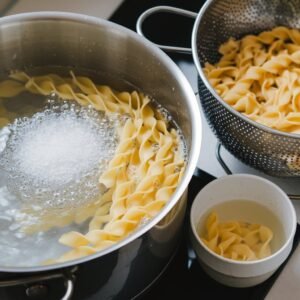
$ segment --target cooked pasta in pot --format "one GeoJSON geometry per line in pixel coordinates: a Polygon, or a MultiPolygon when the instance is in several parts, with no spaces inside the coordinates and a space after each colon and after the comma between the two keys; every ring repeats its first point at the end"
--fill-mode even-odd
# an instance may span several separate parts
{"type": "MultiPolygon", "coordinates": [[[[149,97],[137,92],[115,92],[110,87],[97,85],[87,77],[75,76],[71,71],[71,77],[65,78],[52,74],[31,77],[22,72],[11,74],[11,78],[0,83],[0,97],[5,98],[13,97],[25,91],[35,94],[48,95],[55,93],[61,100],[74,100],[82,106],[90,105],[95,109],[109,115],[117,113],[126,116],[123,126],[119,130],[119,141],[114,156],[110,161],[107,168],[100,176],[99,183],[107,189],[96,201],[62,213],[58,216],[50,211],[43,213],[36,223],[28,225],[22,229],[27,233],[34,233],[38,231],[45,231],[57,226],[65,226],[73,222],[81,223],[90,218],[88,233],[82,233],[74,231],[63,234],[59,241],[72,249],[60,257],[46,262],[49,263],[61,262],[74,259],[94,253],[123,239],[148,220],[156,216],[173,194],[183,174],[185,167],[185,161],[181,146],[182,141],[176,129],[169,127],[166,120],[151,106],[149,97]]],[[[40,216],[38,212],[25,207],[26,215],[40,216]]]]}

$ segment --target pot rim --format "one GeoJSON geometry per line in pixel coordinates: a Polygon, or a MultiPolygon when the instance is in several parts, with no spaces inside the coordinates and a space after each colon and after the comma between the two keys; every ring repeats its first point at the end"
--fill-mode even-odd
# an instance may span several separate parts
{"type": "Polygon", "coordinates": [[[117,243],[94,254],[66,262],[43,266],[19,267],[8,267],[0,266],[0,272],[12,272],[16,273],[31,272],[37,272],[55,270],[69,267],[90,261],[94,259],[99,258],[113,252],[133,241],[148,231],[158,223],[175,205],[183,194],[188,185],[196,166],[200,152],[200,148],[202,136],[202,125],[199,105],[195,95],[189,83],[177,65],[161,50],[146,39],[131,30],[107,20],[87,15],[67,12],[44,11],[42,12],[34,12],[17,14],[0,18],[0,26],[17,22],[52,20],[60,20],[80,23],[97,26],[111,27],[118,31],[125,33],[131,39],[135,40],[146,48],[150,48],[153,54],[174,74],[179,85],[181,85],[187,95],[186,100],[191,116],[190,121],[192,126],[192,130],[190,150],[188,154],[188,161],[185,172],[180,183],[171,198],[159,214],[152,219],[145,225],[117,243]]]}

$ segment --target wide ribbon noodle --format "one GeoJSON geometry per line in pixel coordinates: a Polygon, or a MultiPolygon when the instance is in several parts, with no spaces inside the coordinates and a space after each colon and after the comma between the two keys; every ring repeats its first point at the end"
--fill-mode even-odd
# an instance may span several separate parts
{"type": "Polygon", "coordinates": [[[257,35],[248,35],[239,40],[231,38],[218,49],[221,57],[218,63],[214,64],[206,63],[204,71],[210,83],[223,100],[235,109],[253,120],[269,127],[286,132],[295,133],[300,133],[300,81],[299,77],[300,71],[300,32],[296,29],[289,29],[285,27],[277,27],[270,31],[265,31],[257,35]]]}
{"type": "Polygon", "coordinates": [[[105,186],[107,190],[97,201],[69,212],[63,212],[55,218],[51,214],[43,216],[39,223],[25,228],[29,232],[47,230],[55,226],[65,226],[72,222],[81,223],[91,217],[87,234],[73,231],[62,235],[59,242],[73,249],[58,258],[47,262],[50,263],[61,262],[92,254],[123,239],[131,233],[146,221],[156,216],[170,198],[179,183],[185,168],[185,161],[180,146],[182,142],[177,131],[173,128],[169,129],[166,119],[150,106],[150,99],[143,94],[135,91],[131,92],[115,92],[110,87],[98,85],[86,77],[75,76],[71,71],[71,77],[65,78],[52,74],[31,77],[22,72],[11,74],[10,79],[0,83],[0,98],[8,98],[13,97],[25,91],[46,96],[54,93],[64,100],[74,100],[83,106],[92,105],[92,107],[107,114],[117,114],[126,115],[125,125],[119,131],[119,142],[113,158],[109,163],[107,170],[99,177],[99,184],[105,186]]]}
{"type": "Polygon", "coordinates": [[[261,259],[271,255],[270,243],[273,237],[272,231],[267,227],[262,225],[236,221],[219,222],[218,215],[213,211],[208,217],[205,224],[205,234],[201,239],[208,248],[217,254],[230,259],[246,261],[261,259]]]}

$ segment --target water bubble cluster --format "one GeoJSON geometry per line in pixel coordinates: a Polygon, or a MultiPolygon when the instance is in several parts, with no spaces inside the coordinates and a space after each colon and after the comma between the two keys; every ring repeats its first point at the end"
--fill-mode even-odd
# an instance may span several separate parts
{"type": "Polygon", "coordinates": [[[48,105],[44,111],[36,113],[31,118],[25,117],[16,119],[14,123],[8,127],[6,138],[1,138],[7,143],[0,157],[0,166],[6,175],[8,190],[23,202],[29,202],[38,209],[49,208],[76,207],[93,200],[101,193],[98,182],[99,177],[113,156],[118,142],[117,129],[119,125],[117,116],[109,117],[100,112],[96,111],[91,107],[82,107],[72,101],[58,101],[54,99],[48,101],[48,105]]]}

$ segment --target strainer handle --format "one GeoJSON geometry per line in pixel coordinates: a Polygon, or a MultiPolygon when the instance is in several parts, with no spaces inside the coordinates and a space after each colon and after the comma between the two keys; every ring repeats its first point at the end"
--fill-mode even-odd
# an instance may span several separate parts
{"type": "Polygon", "coordinates": [[[216,145],[215,154],[218,161],[221,166],[227,175],[231,175],[233,174],[231,170],[229,168],[223,159],[221,155],[221,148],[222,144],[218,141],[216,145]]]}
{"type": "MultiPolygon", "coordinates": [[[[139,16],[136,26],[137,33],[142,36],[145,37],[145,36],[142,30],[142,26],[145,20],[150,16],[157,13],[164,12],[181,15],[184,16],[192,18],[196,18],[198,14],[197,13],[182,9],[168,6],[157,6],[149,9],[139,16]]],[[[192,54],[192,49],[183,47],[169,46],[153,43],[154,44],[163,50],[170,52],[177,52],[183,53],[192,54]]]]}

